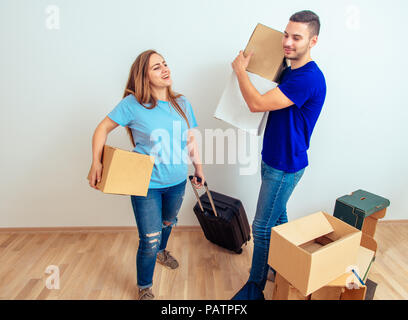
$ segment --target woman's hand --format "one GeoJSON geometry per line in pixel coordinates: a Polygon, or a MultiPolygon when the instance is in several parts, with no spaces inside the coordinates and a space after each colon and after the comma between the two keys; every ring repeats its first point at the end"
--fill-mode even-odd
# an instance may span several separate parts
{"type": "Polygon", "coordinates": [[[88,178],[89,180],[89,184],[92,188],[97,189],[96,184],[100,182],[101,180],[103,167],[101,162],[93,162],[89,172],[88,178]]]}
{"type": "Polygon", "coordinates": [[[203,185],[204,187],[205,179],[204,175],[202,171],[203,170],[196,170],[193,178],[192,181],[193,186],[197,189],[200,189],[203,185]],[[197,177],[201,178],[201,182],[198,182],[198,181],[197,177]]]}
{"type": "Polygon", "coordinates": [[[99,124],[95,130],[92,140],[92,150],[93,156],[92,165],[89,172],[88,176],[89,184],[92,188],[98,189],[96,186],[97,182],[100,182],[102,177],[102,164],[101,162],[104,146],[106,142],[108,134],[114,129],[120,125],[111,120],[107,115],[99,124]]]}

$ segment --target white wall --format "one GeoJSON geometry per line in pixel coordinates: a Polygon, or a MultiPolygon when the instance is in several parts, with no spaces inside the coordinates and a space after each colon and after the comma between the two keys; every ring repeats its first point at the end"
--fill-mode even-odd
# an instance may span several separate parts
{"type": "MultiPolygon", "coordinates": [[[[152,47],[162,53],[172,68],[175,90],[184,93],[193,105],[201,133],[207,128],[227,129],[231,126],[211,117],[231,71],[230,64],[240,49],[244,48],[255,26],[259,22],[283,31],[291,14],[302,9],[311,9],[320,16],[322,25],[318,44],[311,53],[325,74],[328,88],[325,105],[312,137],[309,153],[310,165],[288,204],[289,220],[320,210],[332,213],[336,198],[360,188],[384,196],[392,201],[385,219],[406,219],[408,211],[407,121],[408,117],[406,98],[407,50],[405,14],[408,8],[406,1],[308,1],[306,7],[304,1],[166,0],[145,1],[57,0],[1,0],[0,5],[0,101],[1,105],[0,134],[0,227],[103,226],[135,226],[129,197],[103,194],[89,187],[86,178],[91,162],[91,137],[96,126],[121,98],[131,63],[140,52],[152,47]],[[49,29],[51,19],[45,8],[54,4],[59,10],[59,29],[49,29]]],[[[204,165],[210,188],[240,198],[244,203],[250,222],[253,220],[260,183],[260,172],[249,176],[239,176],[240,165],[204,165]]],[[[179,225],[198,225],[191,209],[196,200],[188,184],[186,195],[179,217],[179,225]]],[[[124,129],[116,129],[108,139],[108,144],[130,149],[124,129]]]]}

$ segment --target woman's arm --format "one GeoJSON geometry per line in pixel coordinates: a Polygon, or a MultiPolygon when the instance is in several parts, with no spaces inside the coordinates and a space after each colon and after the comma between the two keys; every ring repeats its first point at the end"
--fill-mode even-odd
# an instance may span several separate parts
{"type": "Polygon", "coordinates": [[[101,181],[102,174],[102,164],[101,160],[102,156],[103,148],[106,142],[108,134],[114,129],[118,126],[118,124],[106,116],[99,124],[95,130],[92,140],[92,150],[93,158],[92,163],[89,174],[89,185],[97,190],[96,183],[101,181]]]}
{"type": "Polygon", "coordinates": [[[191,130],[188,130],[188,146],[189,156],[192,162],[195,169],[195,173],[192,182],[198,189],[202,187],[204,185],[205,179],[203,172],[202,165],[199,154],[198,149],[197,143],[195,138],[193,130],[189,129],[191,130]],[[198,184],[197,177],[201,177],[201,182],[199,183],[198,184]]]}

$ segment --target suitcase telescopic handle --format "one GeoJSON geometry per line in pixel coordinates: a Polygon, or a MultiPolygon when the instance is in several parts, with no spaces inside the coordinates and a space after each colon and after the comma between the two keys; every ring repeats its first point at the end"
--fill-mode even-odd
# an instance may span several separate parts
{"type": "MultiPolygon", "coordinates": [[[[217,218],[218,215],[214,204],[213,199],[210,192],[208,188],[207,182],[205,180],[204,185],[206,189],[206,192],[210,201],[214,214],[217,218]]],[[[191,175],[190,174],[189,179],[191,184],[194,192],[197,199],[202,212],[204,212],[204,209],[201,202],[200,198],[197,191],[192,182],[192,179],[195,177],[191,175]]],[[[196,177],[198,182],[200,182],[202,181],[200,177],[196,177]]]]}

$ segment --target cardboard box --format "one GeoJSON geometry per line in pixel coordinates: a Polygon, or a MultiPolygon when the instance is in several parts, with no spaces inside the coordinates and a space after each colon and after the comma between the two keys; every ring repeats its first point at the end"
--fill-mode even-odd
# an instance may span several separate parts
{"type": "MultiPolygon", "coordinates": [[[[367,289],[367,285],[362,285],[355,275],[351,272],[347,272],[327,285],[321,288],[309,295],[305,296],[288,281],[278,273],[276,273],[274,290],[272,299],[275,300],[364,300],[367,289]],[[349,283],[354,283],[354,286],[350,286],[349,283]]],[[[364,283],[368,280],[368,274],[374,259],[374,252],[364,247],[360,246],[358,251],[357,262],[354,268],[364,283]]]]}
{"type": "Polygon", "coordinates": [[[147,194],[154,162],[154,157],[123,150],[106,145],[104,147],[102,159],[103,168],[101,181],[96,185],[99,190],[105,193],[127,195],[147,196],[147,194]]]}
{"type": "MultiPolygon", "coordinates": [[[[357,273],[362,281],[364,282],[367,280],[369,271],[373,262],[375,258],[375,252],[362,246],[360,246],[358,251],[357,260],[353,268],[357,273]]],[[[364,286],[360,282],[358,278],[351,271],[344,273],[344,274],[328,284],[327,286],[332,287],[341,287],[348,286],[351,282],[360,287],[364,286]]]]}
{"type": "Polygon", "coordinates": [[[316,291],[310,295],[310,300],[364,300],[366,295],[367,287],[365,286],[361,286],[357,288],[349,289],[346,287],[330,287],[326,286],[316,291]]]}
{"type": "Polygon", "coordinates": [[[337,198],[333,215],[358,229],[362,230],[362,234],[361,245],[374,251],[375,253],[377,250],[377,243],[374,238],[378,221],[380,219],[384,217],[386,213],[386,208],[390,205],[390,201],[387,199],[360,189],[353,192],[349,195],[347,195],[337,198]]]}
{"type": "Polygon", "coordinates": [[[262,24],[258,23],[252,34],[248,43],[244,51],[244,56],[248,55],[250,51],[255,52],[252,57],[246,70],[277,83],[283,70],[287,65],[286,60],[284,57],[283,44],[282,46],[283,33],[268,27],[262,24]]]}
{"type": "MultiPolygon", "coordinates": [[[[258,91],[263,94],[275,88],[282,72],[286,65],[282,44],[283,33],[268,27],[261,24],[257,24],[243,53],[246,55],[252,50],[254,53],[247,68],[247,73],[251,82],[258,91]]],[[[233,71],[230,77],[215,111],[214,117],[224,121],[238,128],[258,136],[262,135],[266,124],[268,112],[251,113],[241,93],[236,75],[233,71]]]]}
{"type": "Polygon", "coordinates": [[[336,199],[335,207],[333,215],[360,230],[365,229],[363,232],[372,237],[374,237],[377,220],[382,218],[385,216],[386,208],[390,205],[390,201],[387,199],[360,189],[349,194],[336,199]]]}
{"type": "Polygon", "coordinates": [[[375,257],[375,252],[360,245],[356,263],[353,268],[364,283],[363,285],[353,272],[349,271],[330,283],[326,286],[316,291],[311,294],[311,300],[364,300],[367,288],[365,284],[368,278],[368,275],[375,257]]]}
{"type": "Polygon", "coordinates": [[[361,231],[334,217],[324,212],[318,212],[272,228],[269,255],[269,264],[279,273],[305,296],[321,288],[342,275],[346,272],[348,266],[355,265],[360,244],[361,238],[361,231]]]}
{"type": "Polygon", "coordinates": [[[275,276],[274,287],[273,295],[272,296],[272,300],[310,300],[310,296],[305,296],[300,293],[294,286],[277,272],[275,276]]]}

